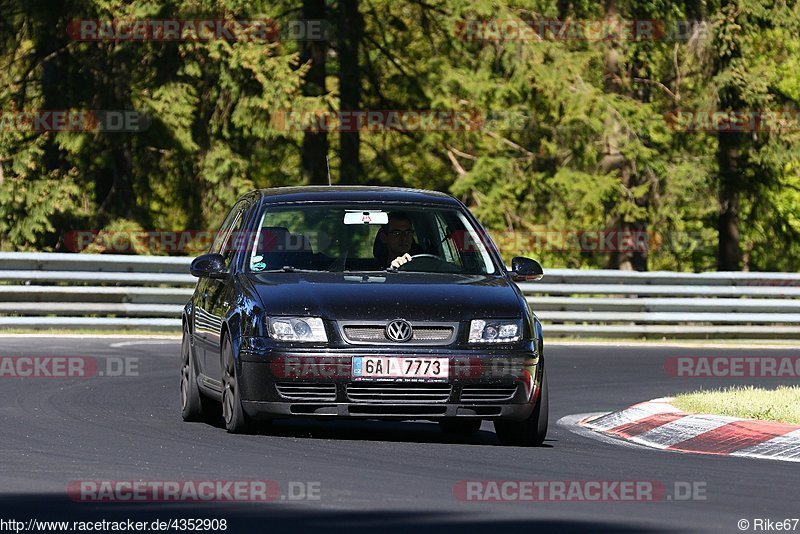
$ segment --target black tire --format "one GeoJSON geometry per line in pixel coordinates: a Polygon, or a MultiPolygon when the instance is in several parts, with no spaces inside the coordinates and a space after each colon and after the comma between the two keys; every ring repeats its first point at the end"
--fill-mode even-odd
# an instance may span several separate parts
{"type": "Polygon", "coordinates": [[[252,426],[251,422],[245,413],[242,406],[235,361],[229,339],[225,335],[222,345],[222,373],[223,377],[222,410],[226,430],[230,433],[236,434],[247,433],[251,430],[252,426]]]}
{"type": "Polygon", "coordinates": [[[481,419],[475,418],[451,418],[438,421],[441,431],[447,434],[462,436],[469,436],[479,431],[482,421],[481,419]]]}
{"type": "Polygon", "coordinates": [[[204,408],[204,398],[200,392],[197,383],[197,378],[194,361],[191,355],[191,348],[188,334],[184,327],[181,351],[181,380],[180,384],[181,404],[181,413],[183,421],[201,421],[205,419],[206,415],[204,408]]]}
{"type": "Polygon", "coordinates": [[[543,444],[547,433],[549,414],[549,406],[547,376],[546,369],[543,369],[541,392],[531,415],[526,419],[522,421],[494,420],[495,433],[503,445],[528,446],[539,446],[543,444]]]}

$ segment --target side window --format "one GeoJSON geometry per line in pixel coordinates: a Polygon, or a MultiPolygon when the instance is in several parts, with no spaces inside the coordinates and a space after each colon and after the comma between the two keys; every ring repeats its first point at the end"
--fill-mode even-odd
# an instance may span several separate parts
{"type": "Polygon", "coordinates": [[[449,262],[457,265],[462,266],[461,256],[453,240],[453,232],[446,222],[437,213],[436,221],[439,241],[441,242],[442,252],[444,259],[449,262]]]}
{"type": "Polygon", "coordinates": [[[216,235],[210,250],[211,253],[221,253],[223,248],[223,244],[227,239],[230,229],[237,217],[242,212],[243,203],[239,203],[229,212],[216,235]]]}
{"type": "Polygon", "coordinates": [[[241,205],[235,214],[235,218],[230,230],[225,237],[221,247],[221,253],[225,260],[225,267],[230,268],[231,262],[236,252],[246,246],[247,241],[242,231],[245,211],[241,205]]]}

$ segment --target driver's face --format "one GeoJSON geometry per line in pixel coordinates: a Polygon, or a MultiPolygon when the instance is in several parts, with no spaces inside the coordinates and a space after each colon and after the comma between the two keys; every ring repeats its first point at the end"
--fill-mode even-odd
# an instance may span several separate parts
{"type": "Polygon", "coordinates": [[[413,231],[411,223],[406,220],[394,220],[389,222],[386,231],[386,242],[390,261],[409,252],[413,241],[413,231]]]}

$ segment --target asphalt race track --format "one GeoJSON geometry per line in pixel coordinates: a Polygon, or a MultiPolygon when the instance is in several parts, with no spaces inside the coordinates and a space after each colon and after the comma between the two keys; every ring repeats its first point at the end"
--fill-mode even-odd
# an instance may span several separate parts
{"type": "MultiPolygon", "coordinates": [[[[489,422],[472,438],[447,437],[429,422],[317,421],[279,423],[248,436],[228,435],[223,429],[201,423],[182,423],[179,413],[179,340],[47,338],[49,337],[0,337],[0,356],[86,356],[98,359],[100,369],[118,369],[123,358],[131,365],[127,376],[0,378],[0,519],[92,521],[203,518],[227,519],[228,532],[337,531],[364,532],[523,532],[653,532],[709,530],[739,533],[738,520],[773,519],[799,518],[799,464],[665,452],[606,443],[574,432],[555,423],[564,416],[618,409],[645,400],[703,386],[717,388],[734,382],[719,378],[676,378],[664,372],[665,359],[674,356],[739,355],[797,355],[797,350],[734,349],[693,347],[556,345],[545,347],[550,385],[550,431],[545,447],[531,449],[499,446],[489,422]],[[273,480],[286,498],[290,487],[320,490],[317,500],[277,500],[265,503],[223,502],[82,502],[67,495],[69,482],[82,480],[147,481],[190,480],[273,480]],[[657,501],[482,502],[459,500],[453,493],[460,481],[658,481],[670,495],[657,501]],[[703,490],[694,499],[672,494],[674,487],[687,488],[687,482],[703,490]]],[[[765,378],[740,381],[773,386],[797,381],[765,378]]]]}

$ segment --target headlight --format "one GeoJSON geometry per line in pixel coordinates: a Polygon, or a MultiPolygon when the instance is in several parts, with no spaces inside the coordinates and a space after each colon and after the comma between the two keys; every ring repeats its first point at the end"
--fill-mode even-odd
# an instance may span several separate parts
{"type": "Polygon", "coordinates": [[[521,330],[519,321],[471,320],[468,342],[473,343],[500,343],[518,341],[520,337],[521,330]]]}
{"type": "Polygon", "coordinates": [[[314,342],[327,342],[327,337],[322,319],[317,317],[268,317],[268,329],[269,335],[275,339],[283,341],[314,342]]]}

